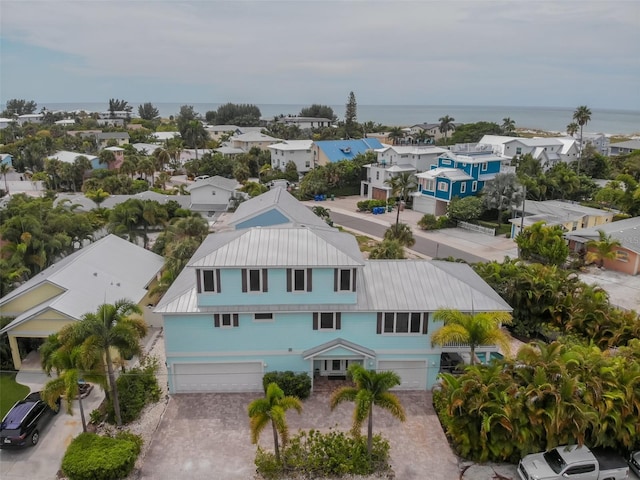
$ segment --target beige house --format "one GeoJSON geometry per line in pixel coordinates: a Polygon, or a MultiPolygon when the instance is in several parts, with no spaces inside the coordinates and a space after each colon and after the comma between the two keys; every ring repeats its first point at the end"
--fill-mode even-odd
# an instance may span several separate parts
{"type": "Polygon", "coordinates": [[[254,147],[267,151],[269,146],[282,140],[257,132],[249,132],[235,136],[230,139],[231,147],[239,148],[248,153],[250,149],[254,147]]]}
{"type": "Polygon", "coordinates": [[[95,312],[101,304],[110,303],[125,298],[138,304],[143,310],[143,317],[149,326],[162,327],[162,318],[152,312],[153,301],[149,294],[159,277],[164,263],[162,257],[114,235],[109,235],[62,259],[0,299],[0,315],[14,318],[0,333],[8,335],[14,367],[20,369],[23,359],[29,352],[25,351],[25,339],[40,339],[44,341],[49,335],[57,332],[63,327],[82,318],[85,313],[95,312]]]}

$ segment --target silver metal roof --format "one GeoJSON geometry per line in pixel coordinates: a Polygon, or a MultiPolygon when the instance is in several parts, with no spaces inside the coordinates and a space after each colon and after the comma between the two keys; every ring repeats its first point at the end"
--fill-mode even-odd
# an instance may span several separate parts
{"type": "Polygon", "coordinates": [[[307,359],[313,357],[331,350],[337,347],[343,347],[370,358],[375,358],[375,351],[344,339],[340,338],[337,338],[312,348],[306,350],[302,352],[303,359],[307,359]]]}
{"type": "Polygon", "coordinates": [[[229,220],[229,224],[234,226],[267,211],[275,208],[286,217],[294,224],[299,225],[316,226],[326,228],[327,224],[303,204],[282,187],[275,187],[270,190],[258,196],[241,203],[229,220]]]}
{"type": "Polygon", "coordinates": [[[354,236],[334,229],[328,230],[312,229],[305,227],[273,228],[258,228],[210,234],[188,265],[194,267],[240,268],[249,266],[254,267],[309,267],[313,266],[332,267],[355,267],[363,264],[363,258],[354,236]]]}
{"type": "Polygon", "coordinates": [[[8,312],[5,306],[8,302],[45,283],[49,283],[57,286],[64,292],[46,302],[46,307],[57,311],[72,318],[79,319],[84,313],[95,311],[100,304],[113,302],[119,299],[126,298],[137,303],[147,294],[146,288],[165,264],[162,257],[142,248],[114,235],[109,235],[87,246],[63,259],[32,278],[0,300],[0,313],[4,315],[18,315],[3,331],[9,330],[42,310],[39,305],[26,312],[8,312]]]}

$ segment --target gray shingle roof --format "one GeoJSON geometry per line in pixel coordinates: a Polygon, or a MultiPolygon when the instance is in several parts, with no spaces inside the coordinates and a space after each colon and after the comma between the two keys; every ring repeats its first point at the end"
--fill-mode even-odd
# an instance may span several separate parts
{"type": "Polygon", "coordinates": [[[231,179],[216,175],[215,176],[200,180],[198,180],[187,188],[188,191],[208,186],[212,186],[220,189],[225,190],[232,192],[236,190],[240,185],[236,179],[231,179]]]}
{"type": "Polygon", "coordinates": [[[604,231],[606,235],[610,235],[614,239],[620,241],[621,245],[633,252],[640,253],[640,217],[634,217],[605,224],[589,228],[566,233],[564,237],[577,240],[584,243],[590,240],[599,240],[599,235],[598,230],[604,231]]]}

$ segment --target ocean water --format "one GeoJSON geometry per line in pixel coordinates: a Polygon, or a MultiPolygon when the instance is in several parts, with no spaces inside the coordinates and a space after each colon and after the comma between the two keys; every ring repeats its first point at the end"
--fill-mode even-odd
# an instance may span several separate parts
{"type": "MultiPolygon", "coordinates": [[[[489,121],[502,124],[502,118],[509,117],[516,122],[516,127],[564,132],[568,124],[572,122],[573,108],[536,107],[474,106],[390,105],[357,105],[357,121],[362,122],[370,121],[391,126],[409,126],[421,123],[437,123],[439,118],[448,115],[454,118],[455,122],[466,123],[482,121],[489,121]]],[[[609,134],[640,135],[640,111],[592,109],[591,121],[585,126],[585,132],[596,132],[609,134]]],[[[192,105],[195,111],[204,116],[207,111],[216,110],[221,103],[153,103],[163,117],[175,116],[183,104],[192,105]]],[[[106,111],[108,107],[107,102],[93,103],[44,103],[38,103],[38,109],[44,107],[53,111],[59,110],[72,111],[76,110],[97,111],[106,111]]],[[[268,118],[282,114],[298,115],[301,109],[310,105],[276,104],[257,104],[263,117],[268,118]]],[[[344,116],[345,105],[330,105],[339,118],[344,116]]],[[[135,113],[139,104],[130,101],[135,113]]]]}

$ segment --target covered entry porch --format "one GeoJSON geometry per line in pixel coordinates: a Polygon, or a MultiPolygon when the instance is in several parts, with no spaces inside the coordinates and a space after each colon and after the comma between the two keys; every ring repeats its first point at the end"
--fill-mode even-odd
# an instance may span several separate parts
{"type": "Polygon", "coordinates": [[[373,368],[375,363],[375,351],[341,338],[338,338],[307,350],[302,353],[305,360],[310,360],[313,368],[312,385],[315,389],[315,383],[324,384],[338,380],[345,380],[349,366],[355,364],[359,364],[367,368],[373,368]]]}

